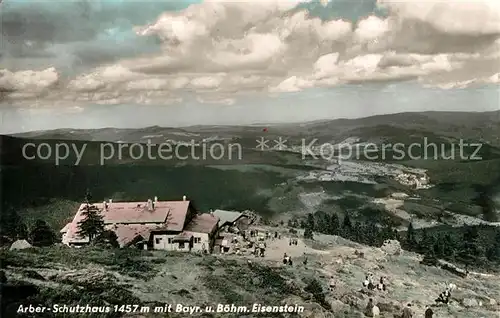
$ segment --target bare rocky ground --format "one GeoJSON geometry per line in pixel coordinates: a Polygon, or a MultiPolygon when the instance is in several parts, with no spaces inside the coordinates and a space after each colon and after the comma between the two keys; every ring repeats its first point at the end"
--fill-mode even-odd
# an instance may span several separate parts
{"type": "MultiPolygon", "coordinates": [[[[298,245],[289,245],[289,233],[281,232],[282,238],[266,240],[267,247],[265,257],[256,257],[248,253],[204,256],[189,254],[169,254],[160,250],[125,258],[124,264],[142,264],[129,269],[112,265],[114,261],[102,262],[101,258],[113,252],[104,250],[94,254],[93,250],[52,247],[58,251],[38,252],[22,251],[8,252],[17,259],[29,258],[36,261],[19,266],[9,261],[11,265],[3,266],[9,280],[27,281],[45,290],[56,290],[60,293],[76,291],[81,294],[90,293],[94,299],[84,301],[96,301],[103,297],[105,303],[134,302],[154,306],[165,304],[197,305],[201,307],[233,303],[238,306],[259,303],[266,305],[298,304],[305,306],[305,311],[298,317],[364,317],[363,312],[370,297],[381,308],[381,317],[398,317],[406,303],[412,303],[416,317],[423,317],[425,305],[434,305],[434,299],[452,282],[458,287],[453,293],[451,303],[446,306],[433,307],[435,317],[500,317],[500,277],[496,275],[482,275],[476,272],[463,279],[442,269],[420,265],[421,256],[409,252],[363,246],[338,237],[316,234],[314,240],[298,239],[298,245]],[[362,289],[362,282],[367,272],[372,272],[377,280],[379,276],[387,276],[388,291],[370,291],[362,289]],[[306,288],[314,278],[323,288],[325,303],[321,302],[315,293],[306,288]],[[108,286],[116,298],[114,302],[109,300],[105,290],[88,288],[97,284],[108,286]],[[295,262],[290,266],[282,263],[284,252],[295,262]],[[327,289],[332,276],[337,286],[332,292],[327,289]],[[307,257],[307,265],[302,264],[307,257]],[[118,297],[127,294],[125,299],[118,297]]],[[[297,317],[292,314],[206,314],[192,316],[220,317],[297,317]]],[[[156,314],[120,314],[114,316],[162,317],[166,314],[156,314]]],[[[58,297],[51,302],[64,301],[69,297],[58,297]]],[[[169,317],[186,317],[186,314],[174,314],[169,317]]],[[[260,228],[274,233],[277,228],[260,228]]],[[[51,295],[41,299],[50,299],[51,295]]]]}

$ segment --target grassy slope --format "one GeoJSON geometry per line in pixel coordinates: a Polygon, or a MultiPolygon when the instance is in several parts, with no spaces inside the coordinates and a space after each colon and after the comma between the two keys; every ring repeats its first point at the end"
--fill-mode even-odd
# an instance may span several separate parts
{"type": "MultiPolygon", "coordinates": [[[[297,247],[288,247],[288,235],[284,233],[284,250],[294,255],[294,266],[281,266],[282,249],[276,250],[279,242],[269,242],[269,248],[264,259],[251,257],[252,265],[248,264],[245,258],[228,255],[201,256],[188,253],[167,253],[162,251],[118,250],[104,250],[94,247],[75,249],[55,246],[46,248],[17,251],[0,251],[0,268],[5,269],[11,285],[23,281],[36,285],[40,290],[24,299],[16,298],[11,294],[6,297],[10,304],[9,310],[13,310],[20,303],[42,303],[48,306],[56,303],[69,305],[82,304],[101,305],[105,303],[112,305],[128,303],[155,306],[167,303],[179,303],[202,306],[234,302],[237,306],[257,303],[268,305],[289,304],[305,305],[310,317],[323,317],[334,312],[336,317],[359,317],[369,298],[374,298],[384,316],[391,317],[401,313],[401,308],[411,300],[418,314],[422,313],[426,304],[430,304],[444,288],[446,283],[455,283],[459,287],[453,295],[451,306],[434,307],[437,317],[490,317],[495,311],[495,305],[490,304],[491,299],[500,301],[499,276],[484,277],[478,276],[462,279],[442,269],[420,265],[421,256],[405,252],[401,255],[387,255],[379,249],[359,245],[334,236],[315,234],[315,241],[300,241],[297,247]],[[387,275],[389,285],[388,291],[383,293],[377,292],[360,291],[360,284],[367,270],[373,271],[375,275],[387,275]],[[319,292],[323,294],[332,311],[322,307],[307,287],[313,278],[318,282],[319,292]],[[483,301],[483,307],[466,308],[461,304],[464,299],[475,299],[483,301]],[[338,285],[334,292],[326,292],[328,283],[332,275],[338,285]],[[302,250],[307,251],[308,265],[302,266],[302,250]],[[322,248],[320,252],[303,247],[312,245],[322,248]],[[354,257],[354,251],[364,252],[364,257],[354,257]]],[[[215,314],[204,317],[232,317],[237,315],[215,314]]],[[[285,317],[278,314],[267,314],[260,317],[285,317]]],[[[169,317],[186,317],[174,314],[169,317]]],[[[253,314],[246,317],[259,317],[253,314]]]]}
{"type": "MultiPolygon", "coordinates": [[[[277,305],[286,298],[295,296],[300,300],[302,295],[308,295],[301,290],[305,283],[291,271],[265,262],[258,262],[249,267],[245,260],[228,257],[204,256],[188,253],[166,253],[162,251],[151,252],[134,250],[104,250],[96,248],[72,249],[55,247],[14,251],[2,251],[0,255],[2,269],[6,269],[10,283],[27,282],[39,287],[39,291],[25,299],[17,299],[13,296],[6,299],[7,315],[18,308],[19,304],[42,303],[46,306],[63,303],[69,306],[79,304],[104,305],[105,303],[111,306],[127,304],[148,305],[152,308],[166,304],[180,304],[195,306],[213,306],[220,304],[250,305],[254,303],[277,305]],[[189,273],[184,272],[186,263],[190,265],[189,273]],[[294,285],[287,284],[294,279],[294,285]]],[[[203,317],[228,317],[228,314],[214,314],[203,317]]],[[[168,317],[185,317],[187,314],[173,313],[168,317]]],[[[100,317],[119,317],[121,314],[107,314],[100,317]]],[[[269,315],[254,314],[250,317],[268,317],[269,315]]],[[[161,314],[152,314],[147,317],[165,317],[161,314]]],[[[272,317],[286,317],[280,314],[273,314],[272,317]]]]}

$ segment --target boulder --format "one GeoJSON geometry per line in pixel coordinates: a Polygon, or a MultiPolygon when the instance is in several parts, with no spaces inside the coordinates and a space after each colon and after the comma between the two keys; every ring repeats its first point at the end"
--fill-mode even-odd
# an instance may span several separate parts
{"type": "Polygon", "coordinates": [[[347,293],[343,295],[342,295],[340,299],[342,302],[346,304],[359,310],[364,308],[365,306],[365,301],[359,296],[353,293],[347,293]]]}
{"type": "Polygon", "coordinates": [[[343,311],[346,306],[344,303],[339,300],[335,299],[334,299],[330,301],[329,302],[329,303],[331,307],[331,311],[335,313],[337,313],[343,311]]]}
{"type": "Polygon", "coordinates": [[[473,298],[464,298],[462,301],[462,305],[468,308],[473,307],[478,307],[479,305],[479,301],[477,299],[473,298]]]}
{"type": "Polygon", "coordinates": [[[387,302],[386,301],[382,302],[376,303],[379,308],[381,313],[385,313],[383,312],[389,313],[394,312],[398,312],[402,310],[402,306],[397,302],[395,301],[391,301],[387,302]]]}
{"type": "Polygon", "coordinates": [[[252,284],[256,286],[260,286],[262,284],[262,280],[258,277],[254,277],[253,279],[252,277],[252,284]]]}
{"type": "Polygon", "coordinates": [[[33,246],[30,243],[25,240],[17,240],[10,246],[10,250],[18,250],[30,248],[33,246]]]}
{"type": "Polygon", "coordinates": [[[304,311],[300,313],[293,313],[289,314],[287,313],[282,316],[287,317],[292,317],[315,318],[334,318],[334,314],[328,311],[316,302],[305,301],[296,296],[291,296],[281,301],[281,305],[285,305],[296,304],[299,306],[304,306],[304,311]]]}
{"type": "Polygon", "coordinates": [[[395,240],[386,240],[383,244],[381,248],[381,250],[390,255],[400,255],[402,250],[401,246],[399,241],[395,240]]]}

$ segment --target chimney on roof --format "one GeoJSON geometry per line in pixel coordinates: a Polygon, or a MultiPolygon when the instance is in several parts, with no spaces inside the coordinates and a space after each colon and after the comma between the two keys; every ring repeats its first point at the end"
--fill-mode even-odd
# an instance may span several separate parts
{"type": "Polygon", "coordinates": [[[187,198],[184,194],[183,199],[183,201],[186,201],[187,198]]]}
{"type": "Polygon", "coordinates": [[[154,207],[153,206],[153,201],[150,199],[148,199],[147,204],[147,209],[150,211],[152,211],[154,207]]]}

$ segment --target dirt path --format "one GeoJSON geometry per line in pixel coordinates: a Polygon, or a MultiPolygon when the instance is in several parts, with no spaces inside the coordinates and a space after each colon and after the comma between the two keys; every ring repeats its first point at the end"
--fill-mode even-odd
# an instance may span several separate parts
{"type": "Polygon", "coordinates": [[[297,245],[289,245],[289,238],[280,238],[282,239],[269,240],[266,242],[267,246],[266,250],[265,259],[271,260],[275,260],[279,261],[283,259],[284,253],[290,256],[292,259],[297,258],[304,256],[304,253],[314,253],[315,251],[307,246],[302,240],[298,239],[297,241],[297,245]]]}

